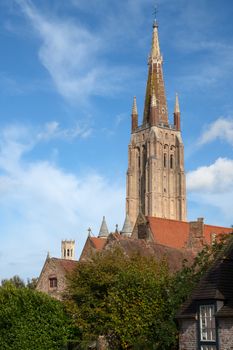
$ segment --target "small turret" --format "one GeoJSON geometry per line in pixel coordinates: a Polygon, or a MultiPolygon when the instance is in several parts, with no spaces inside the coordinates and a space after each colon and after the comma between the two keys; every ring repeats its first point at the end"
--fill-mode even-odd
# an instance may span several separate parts
{"type": "Polygon", "coordinates": [[[106,223],[105,216],[103,216],[103,218],[99,233],[98,237],[101,238],[107,238],[109,234],[109,231],[106,223]]]}
{"type": "Polygon", "coordinates": [[[133,104],[131,118],[132,125],[131,130],[132,134],[138,127],[138,114],[137,107],[136,98],[134,95],[133,104]]]}
{"type": "Polygon", "coordinates": [[[128,213],[127,212],[125,220],[121,233],[122,236],[129,237],[132,235],[132,227],[128,213]]]}
{"type": "Polygon", "coordinates": [[[177,131],[180,131],[180,110],[179,103],[178,94],[176,93],[175,105],[174,112],[174,125],[177,131]]]}
{"type": "Polygon", "coordinates": [[[61,245],[61,258],[64,259],[71,260],[75,260],[75,240],[62,240],[61,245]]]}

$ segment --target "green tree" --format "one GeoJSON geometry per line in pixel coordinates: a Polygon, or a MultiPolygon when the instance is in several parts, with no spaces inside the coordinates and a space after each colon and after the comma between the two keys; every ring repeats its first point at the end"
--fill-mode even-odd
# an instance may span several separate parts
{"type": "Polygon", "coordinates": [[[10,283],[11,284],[15,286],[17,288],[21,288],[25,287],[25,283],[24,283],[23,279],[22,279],[17,275],[13,276],[12,278],[8,279],[4,279],[1,281],[1,285],[3,286],[10,283]]]}
{"type": "Polygon", "coordinates": [[[79,334],[79,339],[85,342],[97,339],[99,335],[103,335],[108,339],[112,349],[156,349],[169,350],[177,348],[178,334],[175,318],[177,311],[225,244],[225,237],[221,241],[206,247],[196,256],[191,267],[185,261],[183,269],[172,276],[169,271],[165,260],[159,262],[151,257],[142,257],[138,255],[128,257],[119,249],[112,251],[106,251],[95,255],[89,262],[80,262],[74,272],[70,275],[66,298],[66,305],[76,324],[79,334]]]}
{"type": "Polygon", "coordinates": [[[67,316],[61,302],[57,301],[42,293],[26,288],[17,288],[13,283],[7,282],[0,289],[0,349],[9,350],[61,350],[67,342],[70,328],[67,316]]]}
{"type": "Polygon", "coordinates": [[[127,257],[119,250],[118,250],[95,255],[92,261],[79,263],[76,270],[71,276],[66,298],[66,303],[75,320],[83,341],[96,339],[100,335],[105,335],[108,339],[113,349],[126,349],[130,348],[136,344],[144,349],[148,346],[148,349],[171,349],[174,342],[174,336],[168,336],[169,333],[176,332],[175,324],[170,323],[169,310],[167,306],[168,292],[168,287],[171,283],[171,279],[165,259],[159,263],[155,259],[135,255],[131,257],[127,257]],[[166,343],[165,348],[161,346],[162,342],[166,343]]]}

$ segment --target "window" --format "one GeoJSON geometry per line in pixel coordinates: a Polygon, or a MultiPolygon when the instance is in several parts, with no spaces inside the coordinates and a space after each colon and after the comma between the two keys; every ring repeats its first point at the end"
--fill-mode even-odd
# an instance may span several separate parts
{"type": "Polygon", "coordinates": [[[214,308],[215,310],[214,305],[201,305],[200,308],[200,340],[203,341],[216,341],[216,332],[215,325],[214,308]]]}
{"type": "Polygon", "coordinates": [[[164,168],[168,167],[167,166],[167,155],[165,152],[164,157],[164,168]]]}
{"type": "Polygon", "coordinates": [[[67,250],[67,257],[71,256],[70,255],[70,252],[68,248],[67,250]]]}
{"type": "Polygon", "coordinates": [[[210,304],[208,305],[200,305],[199,310],[199,316],[200,338],[200,349],[203,350],[217,350],[216,339],[216,330],[215,315],[214,317],[215,311],[215,306],[214,304],[210,304]]]}
{"type": "Polygon", "coordinates": [[[53,289],[57,288],[57,278],[56,277],[53,277],[49,278],[49,286],[52,290],[53,289]]]}
{"type": "Polygon", "coordinates": [[[172,154],[170,157],[170,168],[173,169],[174,165],[174,161],[173,156],[172,154]]]}

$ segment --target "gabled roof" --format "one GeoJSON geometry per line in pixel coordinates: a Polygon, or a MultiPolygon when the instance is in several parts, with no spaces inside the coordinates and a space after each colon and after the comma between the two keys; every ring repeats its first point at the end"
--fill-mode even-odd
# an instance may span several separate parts
{"type": "Polygon", "coordinates": [[[61,268],[67,273],[71,272],[76,267],[77,263],[77,261],[76,260],[72,260],[56,258],[52,257],[53,258],[48,259],[56,265],[61,268]]]}
{"type": "Polygon", "coordinates": [[[96,250],[102,250],[104,247],[106,243],[106,239],[97,237],[91,237],[89,238],[93,246],[96,250]]]}
{"type": "Polygon", "coordinates": [[[179,312],[177,316],[179,318],[194,317],[196,313],[196,303],[199,301],[206,301],[221,300],[224,302],[224,306],[218,311],[217,316],[220,317],[227,317],[233,314],[233,237],[231,237],[227,245],[220,253],[212,265],[208,270],[192,293],[190,297],[184,304],[179,312]]]}

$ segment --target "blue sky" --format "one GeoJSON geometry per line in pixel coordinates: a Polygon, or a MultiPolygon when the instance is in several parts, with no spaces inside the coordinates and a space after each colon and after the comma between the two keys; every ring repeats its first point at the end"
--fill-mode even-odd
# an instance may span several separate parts
{"type": "MultiPolygon", "coordinates": [[[[60,240],[67,238],[76,238],[77,257],[87,236],[88,226],[97,235],[104,214],[110,230],[114,230],[116,222],[121,228],[124,218],[125,196],[125,175],[127,167],[127,148],[130,136],[130,118],[133,96],[137,96],[139,114],[142,115],[147,73],[147,58],[151,43],[154,0],[89,0],[41,0],[37,1],[21,0],[0,0],[0,40],[1,44],[0,69],[0,279],[18,274],[24,278],[38,276],[48,250],[54,256],[60,256],[60,240]]],[[[232,155],[233,139],[233,24],[232,20],[233,4],[231,0],[225,0],[221,3],[216,0],[162,0],[158,2],[158,13],[160,44],[164,59],[164,76],[170,117],[172,117],[175,93],[179,93],[182,116],[182,130],[185,147],[185,165],[187,174],[188,212],[189,221],[204,216],[206,223],[227,226],[233,224],[232,206],[233,190],[233,159],[232,155]]]]}

